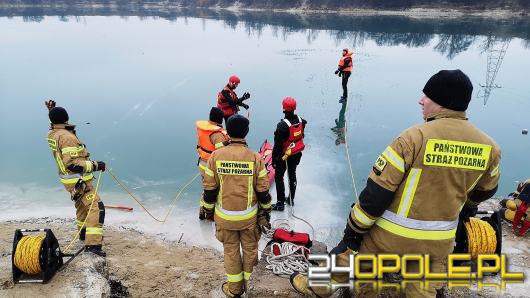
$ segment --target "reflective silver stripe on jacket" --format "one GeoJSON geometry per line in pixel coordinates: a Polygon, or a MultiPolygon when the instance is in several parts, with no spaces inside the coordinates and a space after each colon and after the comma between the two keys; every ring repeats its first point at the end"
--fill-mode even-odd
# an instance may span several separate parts
{"type": "Polygon", "coordinates": [[[429,221],[419,220],[408,218],[403,217],[397,214],[390,211],[386,210],[381,217],[389,221],[399,225],[405,227],[412,229],[430,231],[448,231],[457,228],[458,224],[458,219],[451,221],[429,221]]]}

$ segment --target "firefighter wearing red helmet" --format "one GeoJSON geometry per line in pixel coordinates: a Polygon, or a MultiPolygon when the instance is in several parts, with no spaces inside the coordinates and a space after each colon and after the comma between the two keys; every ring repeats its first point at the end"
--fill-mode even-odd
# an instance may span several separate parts
{"type": "Polygon", "coordinates": [[[300,162],[305,145],[303,141],[305,127],[308,122],[294,113],[297,105],[295,99],[291,97],[286,97],[282,102],[284,117],[278,124],[275,132],[274,145],[272,156],[272,162],[273,166],[276,170],[275,174],[275,178],[277,198],[277,203],[273,205],[273,211],[284,211],[286,199],[288,204],[293,204],[294,200],[297,183],[296,172],[296,168],[300,162]],[[288,172],[289,188],[290,195],[286,198],[285,194],[284,175],[286,171],[288,172]]]}
{"type": "Polygon", "coordinates": [[[224,118],[226,124],[227,119],[231,116],[238,113],[240,106],[248,110],[249,106],[242,101],[244,101],[250,98],[250,94],[246,91],[241,98],[238,98],[234,90],[237,88],[240,83],[240,78],[235,75],[230,76],[228,84],[218,94],[217,106],[224,112],[224,118]]]}

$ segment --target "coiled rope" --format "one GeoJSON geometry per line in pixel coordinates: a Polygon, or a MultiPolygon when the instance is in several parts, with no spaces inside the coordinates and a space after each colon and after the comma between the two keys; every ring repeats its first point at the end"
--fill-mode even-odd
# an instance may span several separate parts
{"type": "Polygon", "coordinates": [[[466,230],[468,238],[468,252],[471,256],[472,259],[476,259],[479,254],[494,254],[496,250],[497,242],[496,235],[495,231],[491,225],[487,222],[477,218],[470,218],[470,220],[464,223],[466,230]]]}
{"type": "Polygon", "coordinates": [[[288,242],[282,243],[272,243],[270,247],[270,253],[265,253],[267,263],[266,268],[273,271],[274,274],[282,276],[289,276],[296,272],[304,273],[308,271],[309,263],[304,254],[309,253],[309,249],[304,246],[301,246],[288,242]],[[279,250],[280,255],[275,255],[273,251],[275,247],[279,250]]]}
{"type": "Polygon", "coordinates": [[[17,244],[14,257],[14,262],[15,266],[25,273],[32,275],[38,274],[42,272],[42,269],[40,263],[40,253],[43,241],[45,237],[41,235],[35,236],[23,236],[17,244]]]}
{"type": "Polygon", "coordinates": [[[180,197],[183,191],[188,188],[191,183],[195,181],[199,176],[199,174],[197,174],[188,182],[182,187],[181,187],[176,196],[171,203],[169,208],[162,220],[153,215],[144,205],[125,185],[109,168],[108,172],[111,177],[132,199],[136,201],[151,218],[156,221],[161,223],[165,223],[180,197]]]}

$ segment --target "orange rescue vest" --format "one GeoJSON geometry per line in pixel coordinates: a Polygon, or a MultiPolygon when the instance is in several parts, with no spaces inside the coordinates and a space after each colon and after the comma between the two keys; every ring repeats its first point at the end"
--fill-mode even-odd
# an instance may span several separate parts
{"type": "Polygon", "coordinates": [[[293,155],[303,151],[305,147],[303,140],[303,126],[302,119],[298,116],[299,123],[293,125],[289,120],[285,119],[282,120],[288,125],[289,129],[289,137],[283,144],[283,152],[285,155],[289,149],[290,151],[289,155],[293,155]]]}
{"type": "Polygon", "coordinates": [[[208,121],[197,121],[196,124],[198,136],[197,152],[198,152],[200,158],[204,160],[208,160],[212,152],[216,149],[214,144],[211,143],[210,139],[210,135],[216,132],[220,132],[226,135],[226,131],[221,127],[213,124],[208,121]]]}
{"type": "Polygon", "coordinates": [[[226,85],[220,93],[219,91],[218,96],[217,107],[224,111],[224,116],[227,117],[237,113],[239,111],[239,107],[237,105],[235,106],[229,105],[231,104],[224,100],[224,96],[221,92],[226,90],[230,92],[230,95],[233,100],[237,100],[238,98],[235,92],[232,90],[227,86],[226,85]]]}
{"type": "Polygon", "coordinates": [[[343,72],[351,72],[352,70],[353,61],[352,56],[353,53],[352,52],[348,52],[345,56],[341,57],[341,58],[339,61],[339,68],[344,66],[346,57],[347,58],[350,58],[350,65],[342,69],[343,72]]]}

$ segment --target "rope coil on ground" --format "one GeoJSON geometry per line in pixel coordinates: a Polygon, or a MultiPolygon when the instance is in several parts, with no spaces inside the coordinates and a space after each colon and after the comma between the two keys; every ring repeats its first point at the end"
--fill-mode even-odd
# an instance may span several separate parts
{"type": "Polygon", "coordinates": [[[288,276],[296,272],[304,273],[308,271],[309,263],[305,255],[310,250],[304,246],[297,245],[290,242],[285,242],[283,243],[272,243],[270,247],[270,253],[263,252],[266,256],[266,260],[269,265],[266,266],[267,269],[272,270],[274,274],[282,276],[288,276]],[[273,251],[276,246],[281,254],[275,255],[273,251]]]}
{"type": "Polygon", "coordinates": [[[22,271],[27,274],[33,275],[41,273],[42,269],[40,263],[40,252],[42,245],[42,243],[45,237],[41,235],[35,236],[25,236],[21,238],[17,244],[14,257],[14,263],[16,267],[22,271]]]}
{"type": "Polygon", "coordinates": [[[470,218],[469,222],[464,222],[468,238],[468,252],[474,260],[477,258],[479,254],[494,254],[496,250],[497,242],[496,235],[495,231],[491,225],[487,222],[477,218],[470,218]]]}

